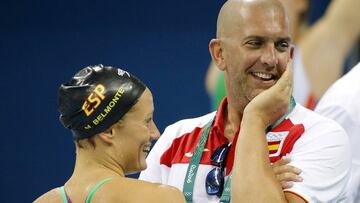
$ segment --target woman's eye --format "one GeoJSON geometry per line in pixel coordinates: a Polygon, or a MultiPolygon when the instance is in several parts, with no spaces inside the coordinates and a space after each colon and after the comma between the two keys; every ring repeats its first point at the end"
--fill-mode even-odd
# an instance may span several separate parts
{"type": "Polygon", "coordinates": [[[152,122],[152,118],[149,118],[145,120],[146,124],[148,124],[152,122]]]}

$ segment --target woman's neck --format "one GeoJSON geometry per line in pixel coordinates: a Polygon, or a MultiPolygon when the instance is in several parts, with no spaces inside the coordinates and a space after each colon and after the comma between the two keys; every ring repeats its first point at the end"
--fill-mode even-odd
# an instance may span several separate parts
{"type": "Polygon", "coordinates": [[[96,150],[78,149],[77,148],[76,156],[76,160],[74,172],[74,175],[79,175],[83,174],[87,172],[92,173],[96,173],[100,175],[102,174],[105,176],[116,176],[125,177],[125,172],[123,166],[121,166],[121,164],[115,162],[114,160],[107,156],[102,156],[101,153],[97,153],[96,150]]]}

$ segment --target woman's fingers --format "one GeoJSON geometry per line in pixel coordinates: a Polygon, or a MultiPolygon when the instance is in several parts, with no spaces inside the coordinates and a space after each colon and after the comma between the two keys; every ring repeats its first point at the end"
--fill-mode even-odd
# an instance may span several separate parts
{"type": "Polygon", "coordinates": [[[284,189],[286,189],[291,188],[294,184],[291,182],[281,181],[283,182],[280,182],[281,187],[284,189]]]}
{"type": "Polygon", "coordinates": [[[300,175],[301,171],[302,170],[289,164],[291,161],[290,157],[286,157],[286,156],[272,164],[271,165],[274,173],[282,188],[285,189],[289,188],[293,186],[293,182],[299,182],[303,181],[303,179],[300,175]]]}
{"type": "Polygon", "coordinates": [[[273,168],[275,166],[280,166],[285,165],[291,162],[291,159],[288,157],[285,156],[283,157],[279,160],[273,163],[272,164],[273,168]]]}
{"type": "Polygon", "coordinates": [[[295,173],[291,172],[284,172],[276,175],[277,179],[281,182],[282,181],[287,181],[285,182],[291,181],[296,182],[300,182],[304,179],[303,178],[295,173]]]}
{"type": "Polygon", "coordinates": [[[292,173],[298,175],[302,172],[301,169],[298,168],[291,165],[281,165],[277,166],[273,166],[273,170],[276,176],[276,174],[288,173],[292,173]]]}

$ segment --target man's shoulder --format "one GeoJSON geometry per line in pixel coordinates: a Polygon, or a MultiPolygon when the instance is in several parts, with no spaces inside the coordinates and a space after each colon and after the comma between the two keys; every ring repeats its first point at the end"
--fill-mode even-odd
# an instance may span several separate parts
{"type": "Polygon", "coordinates": [[[166,127],[165,131],[164,131],[163,135],[170,134],[171,134],[176,137],[180,136],[184,134],[192,132],[195,128],[202,128],[209,122],[213,119],[216,113],[217,112],[212,112],[205,115],[199,117],[184,119],[178,121],[166,127]]]}
{"type": "Polygon", "coordinates": [[[329,131],[330,130],[342,130],[342,127],[336,122],[320,114],[306,108],[299,104],[297,104],[296,107],[295,111],[291,114],[290,113],[289,117],[294,124],[303,124],[305,128],[305,130],[312,128],[316,127],[315,128],[327,126],[329,131]]]}
{"type": "Polygon", "coordinates": [[[212,112],[203,116],[195,118],[185,119],[179,121],[175,123],[168,126],[156,142],[149,155],[146,159],[150,162],[159,162],[161,156],[164,164],[170,166],[172,161],[171,157],[173,157],[175,152],[179,153],[187,150],[193,146],[185,143],[194,143],[200,135],[199,131],[200,132],[203,127],[214,117],[216,112],[212,112]],[[185,144],[179,151],[180,145],[185,144]]]}

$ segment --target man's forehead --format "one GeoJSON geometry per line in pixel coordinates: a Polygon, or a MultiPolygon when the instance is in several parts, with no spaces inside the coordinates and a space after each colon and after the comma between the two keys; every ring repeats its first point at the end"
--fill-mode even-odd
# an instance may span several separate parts
{"type": "Polygon", "coordinates": [[[286,35],[278,36],[261,35],[249,35],[244,37],[244,40],[253,40],[270,41],[277,42],[282,41],[291,42],[291,37],[286,35]]]}
{"type": "Polygon", "coordinates": [[[228,27],[224,28],[224,32],[228,37],[233,36],[240,36],[243,38],[252,36],[260,38],[270,38],[274,40],[280,38],[285,39],[290,39],[290,34],[288,21],[283,19],[267,17],[261,18],[255,18],[243,19],[243,22],[234,23],[233,26],[228,25],[228,27]]]}
{"type": "Polygon", "coordinates": [[[233,26],[238,28],[242,30],[246,30],[249,32],[265,32],[272,33],[287,34],[289,31],[289,23],[287,19],[281,16],[263,15],[265,16],[257,16],[253,18],[244,18],[242,22],[236,23],[233,24],[233,26]]]}

